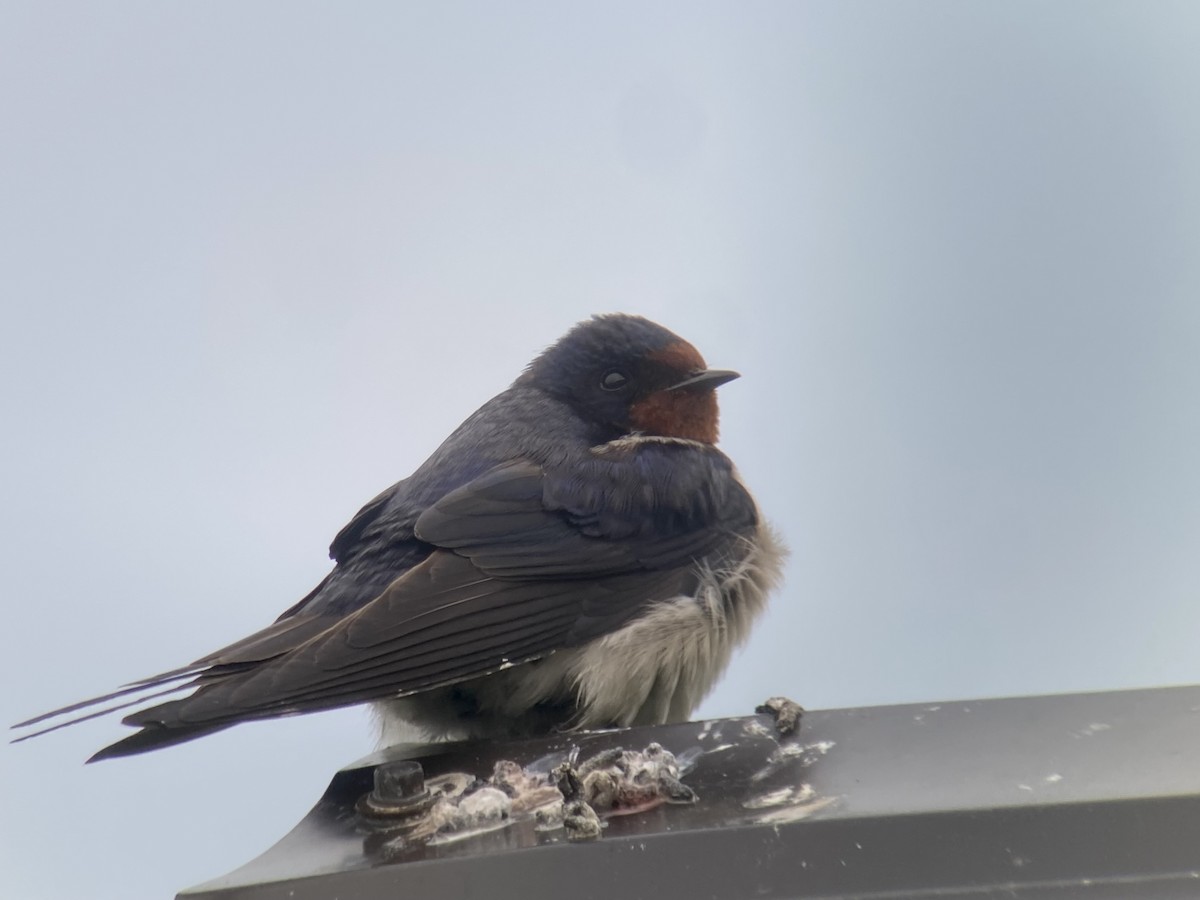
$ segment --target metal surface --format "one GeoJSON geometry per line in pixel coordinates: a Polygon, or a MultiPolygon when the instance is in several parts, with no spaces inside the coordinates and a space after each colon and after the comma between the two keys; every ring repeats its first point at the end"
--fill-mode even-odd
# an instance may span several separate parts
{"type": "Polygon", "coordinates": [[[276,846],[240,870],[179,895],[187,900],[370,900],[403,897],[559,898],[792,897],[1200,897],[1200,686],[1149,690],[808,712],[796,739],[777,743],[767,716],[513,742],[394,748],[340,771],[314,810],[276,846]],[[615,746],[640,750],[653,740],[694,764],[682,779],[699,796],[695,805],[661,805],[640,813],[611,817],[599,841],[570,844],[560,830],[540,831],[526,818],[462,840],[428,843],[389,840],[364,825],[354,805],[372,789],[374,766],[388,760],[419,758],[429,778],[456,770],[487,778],[497,758],[528,763],[578,747],[581,758],[615,746]]]}

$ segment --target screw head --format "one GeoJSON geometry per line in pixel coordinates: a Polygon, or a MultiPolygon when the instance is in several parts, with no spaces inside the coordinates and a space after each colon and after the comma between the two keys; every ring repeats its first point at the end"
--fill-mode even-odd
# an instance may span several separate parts
{"type": "Polygon", "coordinates": [[[374,789],[359,800],[358,807],[359,812],[371,819],[412,820],[424,814],[436,800],[425,787],[423,769],[419,762],[408,760],[400,760],[378,765],[373,773],[374,789]]]}
{"type": "Polygon", "coordinates": [[[408,760],[382,764],[375,769],[373,798],[385,804],[403,804],[422,794],[425,790],[423,769],[419,762],[408,760]]]}

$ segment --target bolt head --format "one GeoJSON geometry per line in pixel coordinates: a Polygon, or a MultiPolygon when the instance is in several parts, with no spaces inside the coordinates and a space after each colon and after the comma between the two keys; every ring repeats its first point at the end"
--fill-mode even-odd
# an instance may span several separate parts
{"type": "Polygon", "coordinates": [[[419,762],[409,760],[402,760],[381,765],[375,768],[373,798],[384,804],[402,804],[420,796],[425,790],[423,769],[419,762]]]}

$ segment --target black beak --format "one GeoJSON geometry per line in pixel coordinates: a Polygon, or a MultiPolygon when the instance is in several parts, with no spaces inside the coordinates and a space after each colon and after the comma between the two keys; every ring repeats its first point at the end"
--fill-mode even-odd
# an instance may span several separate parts
{"type": "Polygon", "coordinates": [[[740,373],[730,370],[704,370],[695,373],[687,379],[670,386],[667,390],[676,390],[686,388],[694,388],[713,389],[740,377],[740,373]]]}

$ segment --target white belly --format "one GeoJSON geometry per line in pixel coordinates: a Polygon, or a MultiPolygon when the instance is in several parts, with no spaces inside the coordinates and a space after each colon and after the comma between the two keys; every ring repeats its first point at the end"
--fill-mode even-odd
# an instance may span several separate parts
{"type": "Polygon", "coordinates": [[[551,702],[569,702],[577,711],[564,726],[581,729],[685,721],[722,675],[734,649],[748,638],[752,625],[765,608],[768,594],[780,582],[786,550],[771,528],[762,522],[742,561],[729,570],[702,572],[701,585],[695,597],[678,597],[659,604],[616,631],[576,648],[558,651],[532,665],[522,665],[453,687],[377,703],[384,745],[414,740],[496,736],[505,732],[504,723],[519,723],[533,707],[551,702]],[[468,692],[479,713],[469,719],[461,718],[452,696],[468,692]]]}

